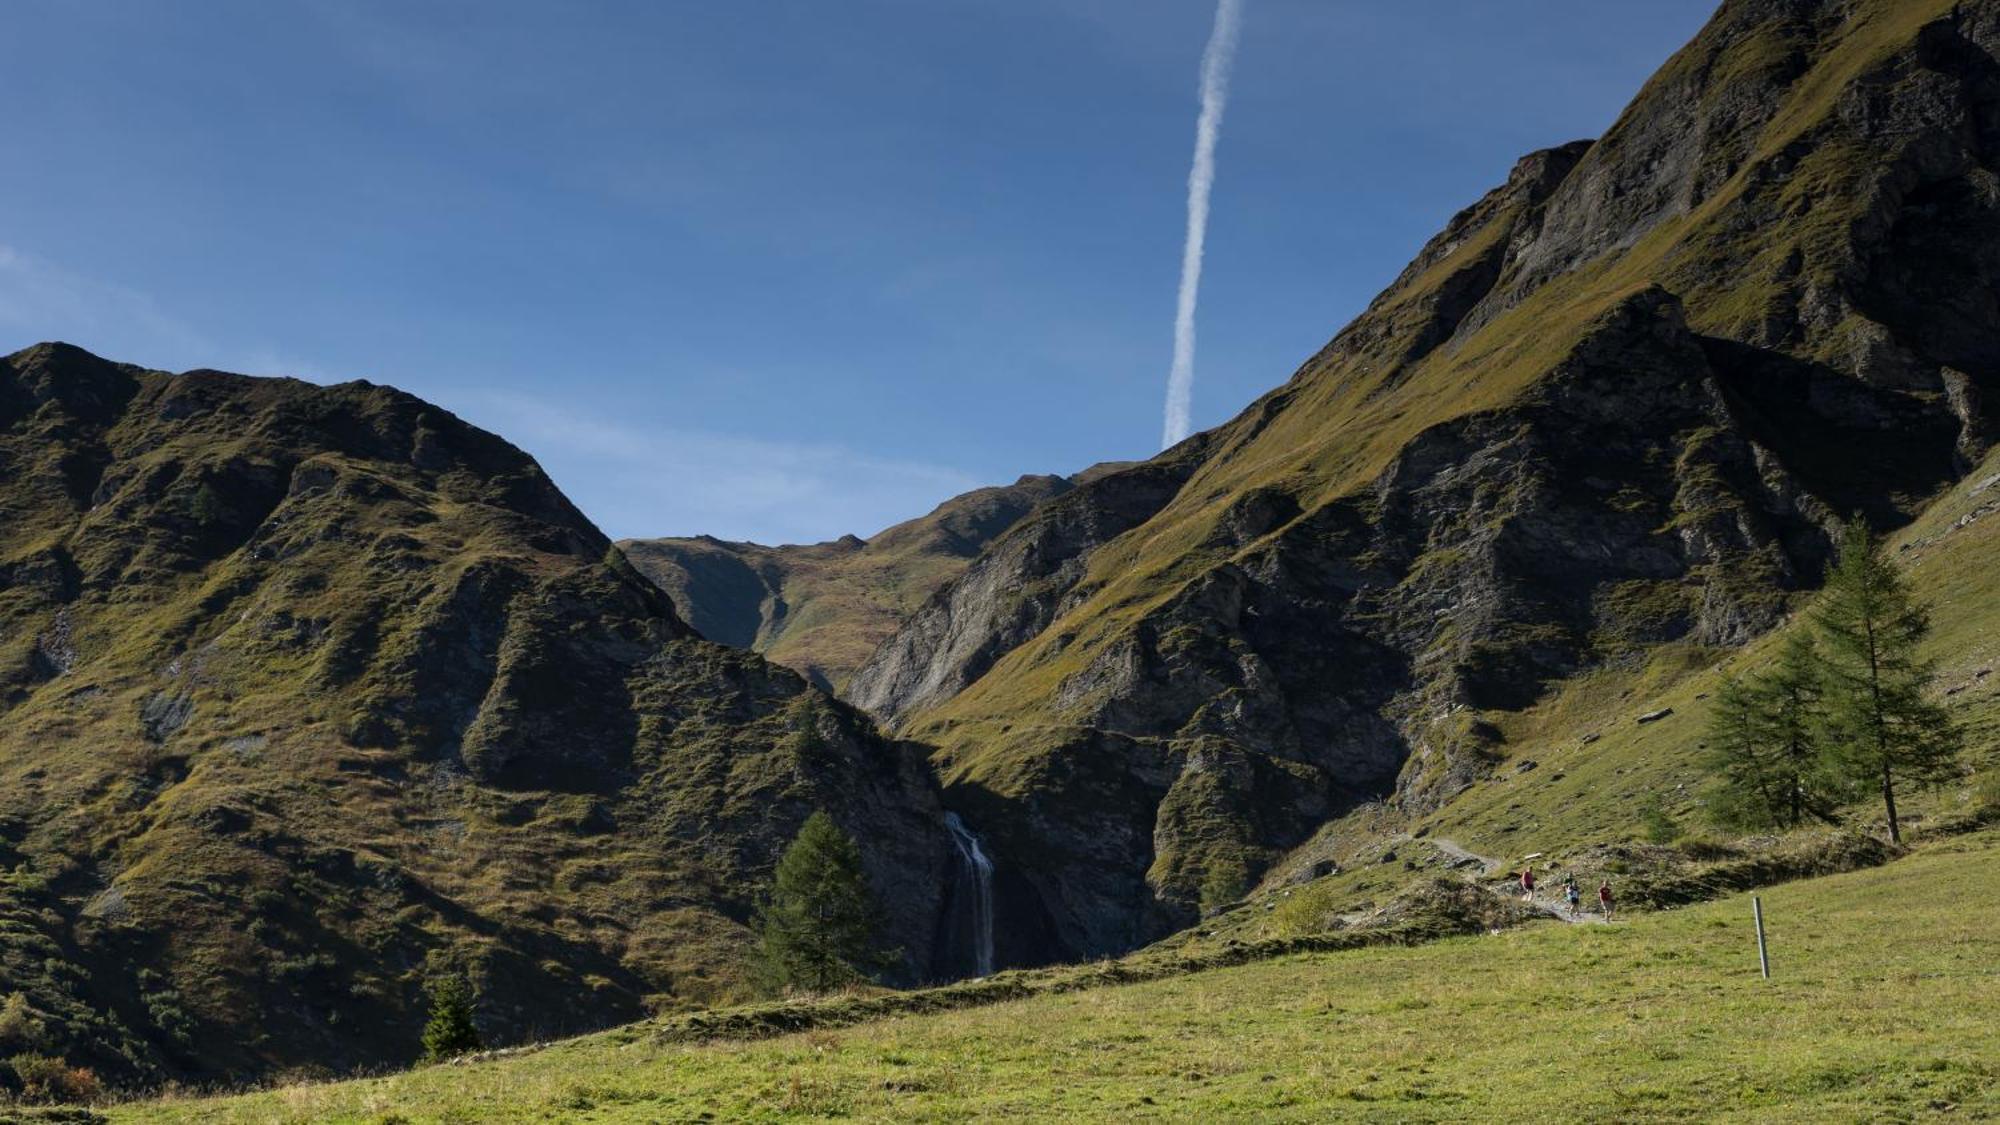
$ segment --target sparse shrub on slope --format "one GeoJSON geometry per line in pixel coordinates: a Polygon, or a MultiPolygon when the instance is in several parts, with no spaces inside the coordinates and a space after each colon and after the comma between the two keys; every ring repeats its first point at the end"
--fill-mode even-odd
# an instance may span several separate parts
{"type": "Polygon", "coordinates": [[[1974,781],[1973,794],[1976,815],[1984,819],[2000,819],[2000,764],[1994,764],[1980,772],[1974,781]]]}
{"type": "Polygon", "coordinates": [[[453,973],[434,978],[427,990],[430,1001],[430,1012],[422,1034],[423,1062],[437,1062],[479,1050],[484,1045],[475,1025],[475,996],[469,981],[462,975],[453,973]]]}
{"type": "Polygon", "coordinates": [[[1656,793],[1648,797],[1640,812],[1640,825],[1646,842],[1662,845],[1672,843],[1682,835],[1683,829],[1668,811],[1656,793]]]}
{"type": "Polygon", "coordinates": [[[0,1003],[0,1050],[22,1052],[40,1050],[46,1035],[46,1023],[30,1006],[26,996],[18,991],[8,995],[5,1001],[0,1003]]]}
{"type": "Polygon", "coordinates": [[[34,1104],[88,1103],[104,1095],[103,1085],[94,1072],[87,1068],[72,1066],[60,1057],[23,1053],[7,1059],[4,1066],[12,1073],[18,1097],[21,1101],[34,1104]]]}

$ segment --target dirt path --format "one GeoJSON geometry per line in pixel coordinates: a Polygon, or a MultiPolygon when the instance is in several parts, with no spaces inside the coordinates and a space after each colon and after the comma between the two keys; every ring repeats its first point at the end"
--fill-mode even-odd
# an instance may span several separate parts
{"type": "MultiPolygon", "coordinates": [[[[1468,881],[1477,883],[1502,869],[1502,862],[1498,859],[1474,853],[1454,840],[1442,837],[1431,837],[1420,841],[1430,845],[1447,858],[1450,868],[1467,872],[1468,881]],[[1476,866],[1478,870],[1476,876],[1469,870],[1476,866]]],[[[1530,905],[1539,912],[1568,924],[1605,924],[1602,915],[1585,911],[1573,917],[1561,897],[1561,886],[1553,886],[1546,896],[1540,886],[1530,905]]],[[[1511,890],[1488,886],[1490,892],[1517,901],[1522,901],[1518,893],[1511,890]]]]}
{"type": "Polygon", "coordinates": [[[1449,858],[1451,866],[1456,870],[1472,865],[1477,865],[1481,876],[1489,875],[1500,868],[1501,862],[1497,859],[1473,853],[1455,841],[1445,837],[1432,837],[1424,841],[1449,858]]]}
{"type": "Polygon", "coordinates": [[[1600,914],[1585,909],[1576,916],[1571,915],[1566,904],[1559,896],[1551,899],[1544,900],[1539,894],[1531,905],[1540,912],[1568,924],[1606,924],[1606,919],[1600,914]]]}

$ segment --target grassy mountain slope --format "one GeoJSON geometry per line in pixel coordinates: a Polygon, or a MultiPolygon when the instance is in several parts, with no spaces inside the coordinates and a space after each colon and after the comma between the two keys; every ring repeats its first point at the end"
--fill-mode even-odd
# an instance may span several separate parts
{"type": "Polygon", "coordinates": [[[678,609],[703,637],[722,643],[751,649],[831,690],[840,688],[880,642],[892,633],[933,591],[961,573],[969,560],[1040,501],[1068,491],[1072,481],[1058,476],[1024,476],[1011,485],[979,489],[948,500],[926,515],[894,526],[865,541],[852,536],[814,545],[767,546],[702,537],[629,540],[619,544],[636,568],[669,593],[678,609]]]}
{"type": "Polygon", "coordinates": [[[859,834],[915,977],[927,974],[948,856],[932,781],[909,749],[882,742],[865,719],[754,655],[703,641],[518,449],[392,388],[142,370],[51,343],[0,359],[0,871],[0,969],[48,1025],[41,1048],[123,1082],[403,1061],[414,1055],[426,969],[457,965],[494,995],[486,1030],[500,1040],[616,1022],[659,1004],[730,995],[741,967],[754,895],[778,850],[816,806],[859,834]]]}
{"type": "Polygon", "coordinates": [[[744,1044],[684,1045],[656,1041],[645,1024],[512,1058],[333,1085],[288,1087],[241,1098],[136,1104],[113,1111],[116,1121],[519,1121],[772,1120],[831,1115],[890,1120],[1009,1116],[1074,1120],[1449,1121],[1507,1116],[1540,1119],[1816,1121],[1951,1113],[1971,1119],[2000,1113],[2000,1029],[1986,1016],[2000,1000],[2000,913],[1987,890],[2000,876],[2000,832],[1939,841],[1889,866],[1765,890],[1775,978],[1759,981],[1747,895],[1611,925],[1544,925],[1416,947],[1303,955],[1181,977],[744,1044]]]}
{"type": "Polygon", "coordinates": [[[1822,569],[1835,517],[1857,510],[1896,527],[1983,456],[1996,430],[1985,400],[2000,392],[2000,213],[1988,188],[2000,167],[2000,5],[1922,0],[1791,3],[1731,0],[1598,141],[1541,152],[1440,234],[1370,309],[1287,382],[1229,424],[1046,504],[1000,538],[855,675],[849,698],[940,749],[951,800],[992,836],[1011,875],[1005,905],[1034,932],[1012,955],[1086,954],[1129,947],[1192,920],[1205,888],[1250,881],[1329,820],[1384,797],[1421,814],[1485,775],[1561,693],[1670,672],[1687,651],[1742,644],[1778,623],[1822,569]]]}
{"type": "MultiPolygon", "coordinates": [[[[1639,811],[1653,800],[1697,841],[1713,835],[1703,807],[1708,778],[1699,761],[1711,708],[1723,675],[1746,675],[1763,667],[1791,630],[1812,628],[1810,600],[1778,629],[1739,649],[1680,645],[1662,647],[1643,665],[1602,670],[1576,678],[1533,709],[1493,717],[1507,727],[1488,769],[1434,807],[1377,802],[1334,819],[1269,870],[1242,907],[1203,922],[1201,928],[1252,940],[1319,932],[1335,919],[1366,914],[1416,880],[1463,864],[1433,841],[1493,859],[1500,879],[1536,854],[1543,870],[1559,870],[1570,856],[1599,859],[1604,847],[1640,839],[1639,811]],[[1642,723],[1638,717],[1663,711],[1666,717],[1642,723]]],[[[1925,650],[1939,668],[1938,691],[1968,733],[1967,775],[1962,785],[1898,795],[1918,825],[1962,818],[1986,801],[2000,800],[2000,453],[1996,453],[1886,543],[1934,614],[1935,628],[1925,650]]],[[[1842,813],[1851,825],[1885,832],[1879,802],[1868,797],[1842,813]]]]}

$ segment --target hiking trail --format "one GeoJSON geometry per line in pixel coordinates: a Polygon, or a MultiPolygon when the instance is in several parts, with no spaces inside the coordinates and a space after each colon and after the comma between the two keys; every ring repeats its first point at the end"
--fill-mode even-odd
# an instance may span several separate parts
{"type": "MultiPolygon", "coordinates": [[[[1494,886],[1488,881],[1494,874],[1503,870],[1503,863],[1498,859],[1473,852],[1450,838],[1430,837],[1419,840],[1407,836],[1403,838],[1428,844],[1445,857],[1449,868],[1463,872],[1467,881],[1483,887],[1492,893],[1517,902],[1523,901],[1518,890],[1511,886],[1494,886]],[[1478,869],[1476,874],[1471,871],[1474,866],[1478,869]]],[[[1538,884],[1536,894],[1529,904],[1540,913],[1568,924],[1607,924],[1603,916],[1592,912],[1587,901],[1580,915],[1571,916],[1566,903],[1560,896],[1560,884],[1551,884],[1549,889],[1553,894],[1545,894],[1542,886],[1538,884]]]]}

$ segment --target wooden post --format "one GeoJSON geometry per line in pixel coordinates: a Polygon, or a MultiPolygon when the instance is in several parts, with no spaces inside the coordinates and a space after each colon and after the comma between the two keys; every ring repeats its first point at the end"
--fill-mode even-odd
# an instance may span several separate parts
{"type": "Polygon", "coordinates": [[[1760,898],[1753,895],[1752,900],[1761,973],[1764,979],[1770,979],[1770,967],[1760,898]]]}

